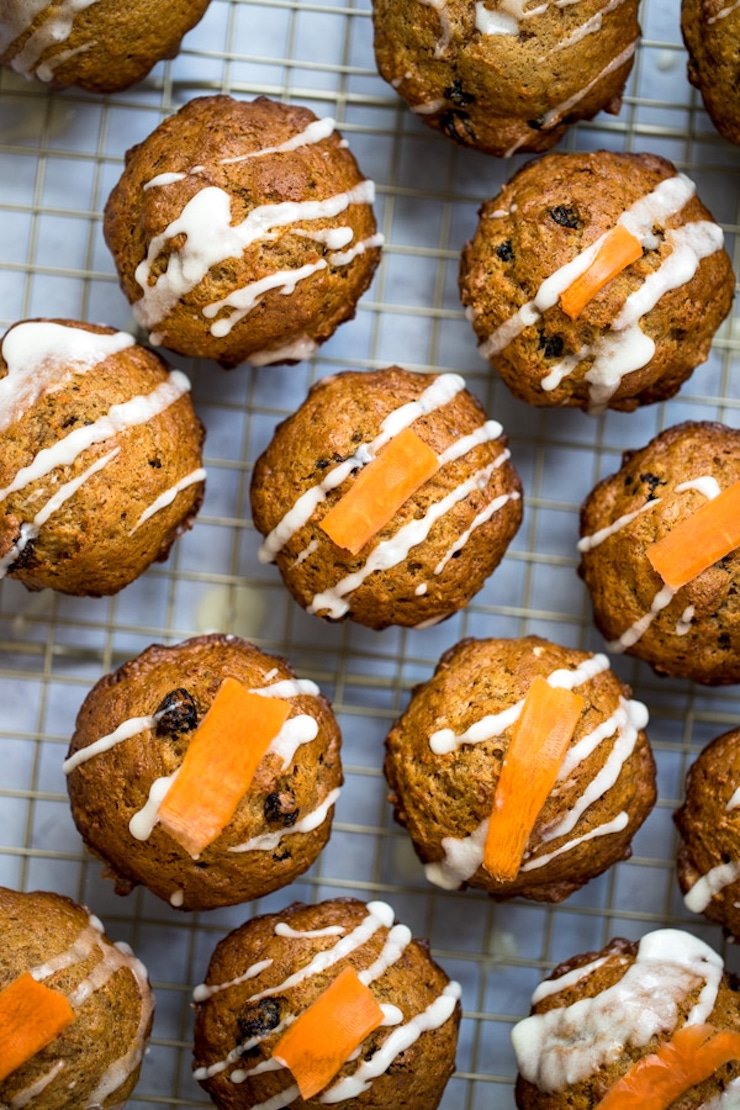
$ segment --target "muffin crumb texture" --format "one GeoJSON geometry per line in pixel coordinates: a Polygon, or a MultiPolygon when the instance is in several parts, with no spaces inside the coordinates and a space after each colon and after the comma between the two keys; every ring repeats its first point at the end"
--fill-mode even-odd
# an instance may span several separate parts
{"type": "Polygon", "coordinates": [[[649,662],[657,672],[712,685],[740,682],[740,550],[734,550],[677,590],[666,585],[648,560],[647,550],[740,479],[740,431],[721,424],[706,422],[686,422],[663,431],[643,449],[624,453],[620,471],[604,479],[591,493],[581,509],[580,572],[590,592],[596,623],[613,652],[626,652],[649,662]]]}
{"type": "Polygon", "coordinates": [[[149,330],[152,340],[187,355],[212,358],[229,367],[245,360],[256,366],[306,359],[342,322],[354,316],[357,302],[369,285],[378,262],[382,240],[373,217],[374,184],[364,178],[332,118],[319,119],[307,108],[260,98],[250,102],[215,96],[192,100],[127,154],[124,172],[105,206],[104,231],[123,289],[141,326],[149,330]]]}
{"type": "Polygon", "coordinates": [[[332,711],[312,681],[297,679],[289,664],[235,637],[210,634],[170,647],[155,645],[98,682],[82,705],[65,765],[73,818],[88,848],[102,860],[120,895],[141,884],[180,910],[206,909],[241,903],[265,895],[293,881],[312,864],[329,838],[334,805],[341,789],[340,734],[332,711]],[[207,847],[193,855],[158,821],[159,808],[225,678],[230,678],[263,697],[280,699],[290,706],[289,716],[270,743],[231,819],[207,847]]]}
{"type": "Polygon", "coordinates": [[[54,1039],[0,1082],[1,1105],[20,1108],[32,1104],[36,1110],[78,1110],[83,1106],[110,1110],[124,1105],[136,1086],[152,1023],[155,1004],[145,969],[126,944],[110,942],[100,921],[85,908],[58,894],[40,892],[20,893],[0,887],[0,991],[29,972],[39,984],[66,997],[74,1017],[54,1039]]]}
{"type": "Polygon", "coordinates": [[[740,5],[734,0],[683,0],[681,11],[681,28],[685,44],[689,53],[688,76],[691,83],[699,89],[706,110],[720,134],[730,142],[740,144],[740,98],[737,91],[740,86],[740,54],[737,49],[740,36],[740,5]]]}
{"type": "Polygon", "coordinates": [[[646,735],[647,711],[609,669],[607,658],[556,645],[535,636],[516,640],[463,640],[443,656],[432,679],[415,690],[409,707],[389,733],[386,743],[385,772],[397,821],[406,828],[431,882],[445,889],[477,886],[499,900],[519,896],[550,902],[562,901],[591,879],[630,854],[630,842],[655,802],[655,767],[646,735]],[[584,704],[564,756],[556,782],[536,820],[517,875],[510,881],[497,880],[484,866],[484,847],[502,765],[531,684],[539,677],[582,696],[584,704]]]}
{"type": "Polygon", "coordinates": [[[636,0],[585,0],[566,4],[551,0],[536,5],[520,0],[433,0],[374,0],[375,55],[380,72],[424,122],[460,143],[501,157],[524,151],[545,151],[562,137],[568,124],[592,117],[602,109],[615,115],[620,110],[622,91],[631,70],[639,33],[636,0]]]}
{"type": "Polygon", "coordinates": [[[483,204],[476,233],[461,255],[460,292],[483,354],[517,397],[533,405],[578,407],[596,413],[608,408],[626,411],[672,397],[697,366],[707,359],[714,334],[732,306],[734,277],[721,230],[697,196],[694,183],[666,160],[655,155],[599,152],[555,154],[524,165],[494,199],[483,204]],[[602,260],[613,276],[578,309],[566,311],[565,296],[602,260]],[[638,258],[623,265],[615,263],[617,230],[637,247],[638,258]]]}
{"type": "Polygon", "coordinates": [[[363,903],[353,899],[338,899],[314,905],[292,904],[279,913],[254,918],[219,942],[210,963],[205,982],[193,992],[197,1008],[194,1047],[194,1077],[202,1084],[217,1107],[233,1110],[286,1107],[314,1110],[334,1101],[371,1110],[406,1107],[410,1110],[436,1110],[453,1069],[460,1016],[460,985],[451,981],[429,955],[426,943],[414,940],[408,927],[394,922],[393,908],[382,902],[363,903]],[[319,1093],[303,1099],[291,1074],[272,1055],[282,1035],[348,969],[353,969],[383,1011],[383,1023],[361,1041],[358,1049],[319,1093]]]}

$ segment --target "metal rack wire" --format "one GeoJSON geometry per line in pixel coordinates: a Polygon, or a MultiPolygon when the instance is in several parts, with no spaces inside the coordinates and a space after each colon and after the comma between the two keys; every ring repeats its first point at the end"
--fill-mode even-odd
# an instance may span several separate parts
{"type": "MultiPolygon", "coordinates": [[[[621,449],[641,445],[660,429],[691,416],[740,424],[740,316],[722,328],[709,359],[674,401],[627,416],[610,413],[595,422],[579,413],[532,410],[513,400],[479,360],[456,294],[457,253],[474,226],[476,208],[515,167],[459,148],[426,130],[378,78],[373,65],[369,0],[317,4],[290,0],[214,0],[203,23],[188,36],[180,57],[158,67],[144,84],[109,99],[73,91],[56,94],[4,72],[0,78],[0,306],[4,324],[32,315],[64,315],[132,327],[100,234],[101,210],[127,149],[188,98],[220,91],[293,100],[337,117],[365,173],[378,182],[380,225],[388,240],[379,275],[357,314],[309,363],[295,368],[224,373],[209,365],[176,360],[194,377],[196,402],[207,427],[208,498],[194,531],[177,545],[171,558],[115,598],[92,601],[33,594],[5,581],[0,599],[0,884],[57,890],[89,903],[117,937],[129,940],[150,969],[159,1000],[153,1042],[132,1107],[210,1105],[190,1076],[190,989],[201,977],[216,939],[248,916],[299,899],[315,900],[338,894],[388,898],[417,933],[431,937],[434,955],[463,983],[465,1012],[456,1074],[445,1095],[443,1110],[505,1110],[512,1106],[513,1061],[507,1030],[528,1008],[530,990],[554,962],[620,934],[633,937],[666,923],[679,923],[721,946],[720,932],[687,915],[676,893],[672,816],[692,752],[740,719],[738,688],[711,691],[656,677],[644,666],[623,659],[615,665],[651,709],[651,733],[659,768],[661,801],[634,843],[635,855],[557,908],[521,902],[495,906],[477,893],[445,894],[429,888],[406,838],[392,823],[380,770],[382,738],[415,683],[428,677],[441,651],[463,636],[541,634],[575,646],[601,647],[575,570],[576,507],[596,479],[616,468],[621,449]],[[70,820],[60,763],[80,701],[97,677],[156,640],[170,642],[215,627],[248,636],[269,650],[283,651],[332,697],[344,731],[347,784],[338,805],[332,840],[314,868],[294,886],[250,906],[190,916],[179,914],[142,891],[119,900],[86,856],[70,820]],[[417,370],[459,369],[508,431],[527,494],[525,523],[501,567],[464,613],[423,633],[324,625],[297,610],[272,568],[259,567],[248,505],[249,469],[278,421],[299,402],[312,380],[340,368],[373,368],[395,362],[417,370]]],[[[730,250],[740,228],[740,153],[718,139],[687,82],[678,26],[678,0],[646,0],[642,42],[621,115],[573,128],[565,141],[567,148],[649,150],[666,155],[691,174],[728,235],[730,250]]]]}

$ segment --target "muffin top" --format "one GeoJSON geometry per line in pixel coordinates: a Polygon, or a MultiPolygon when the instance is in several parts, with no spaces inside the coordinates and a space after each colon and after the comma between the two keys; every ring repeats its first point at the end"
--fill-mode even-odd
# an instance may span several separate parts
{"type": "MultiPolygon", "coordinates": [[[[740,1016],[732,981],[724,974],[722,958],[703,941],[679,930],[664,929],[646,934],[638,944],[616,938],[599,953],[586,953],[562,964],[534,991],[532,1015],[514,1027],[512,1037],[520,1074],[517,1086],[517,1105],[524,1110],[555,1110],[566,1106],[578,1110],[594,1107],[642,1058],[666,1048],[667,1042],[691,1026],[702,1027],[708,1037],[715,1032],[740,1033],[740,1016]]],[[[703,1107],[740,1076],[740,1064],[736,1061],[709,1069],[709,1074],[684,1088],[684,1097],[670,1104],[686,1110],[703,1107]]],[[[662,1072],[681,1071],[669,1056],[662,1072]]],[[[680,1047],[685,1033],[673,1042],[680,1047]]]]}
{"type": "Polygon", "coordinates": [[[700,90],[705,107],[718,131],[730,142],[740,143],[740,107],[735,93],[740,67],[737,52],[737,43],[740,32],[740,4],[732,0],[682,0],[681,13],[681,26],[685,44],[689,52],[688,79],[700,90]]]}
{"type": "Polygon", "coordinates": [[[363,177],[332,119],[318,119],[308,109],[263,98],[248,103],[218,95],[192,100],[126,155],[126,169],[107,202],[104,228],[123,286],[140,324],[150,331],[152,339],[187,354],[214,357],[227,366],[246,359],[257,365],[306,357],[353,309],[378,263],[380,242],[372,210],[374,184],[363,177]]]}
{"type": "Polygon", "coordinates": [[[659,156],[602,152],[554,154],[524,166],[494,199],[484,204],[476,234],[463,252],[459,286],[484,356],[490,359],[516,394],[533,404],[579,405],[597,413],[607,406],[629,409],[675,392],[683,379],[707,355],[712,334],[731,307],[734,282],[722,232],[696,194],[694,183],[659,156]],[[597,270],[604,275],[585,289],[597,270]]]}
{"type": "MultiPolygon", "coordinates": [[[[458,374],[418,375],[395,367],[375,372],[342,374],[319,381],[297,412],[277,428],[272,441],[255,466],[252,483],[252,509],[255,525],[266,537],[258,555],[263,562],[276,561],[293,595],[309,611],[335,620],[347,616],[378,629],[393,623],[417,627],[443,619],[466,603],[498,563],[521,521],[521,487],[500,424],[487,417],[458,374]],[[368,539],[351,549],[329,537],[327,516],[355,496],[355,489],[410,432],[418,454],[428,453],[434,462],[424,481],[387,515],[368,539]]],[[[383,479],[372,500],[383,501],[385,489],[383,479]]]]}
{"type": "Polygon", "coordinates": [[[21,1107],[30,1101],[41,1110],[55,1110],[92,1105],[110,1108],[124,1104],[136,1082],[152,1020],[154,1004],[145,969],[124,943],[112,944],[98,919],[81,906],[57,894],[38,892],[24,894],[0,887],[0,991],[30,972],[35,982],[64,997],[72,1010],[72,1019],[58,1035],[0,1083],[1,1104],[21,1107]]]}
{"type": "MultiPolygon", "coordinates": [[[[248,1107],[272,1098],[271,1106],[298,1105],[312,1109],[328,1102],[349,1100],[371,1110],[400,1105],[434,1109],[453,1067],[460,1012],[460,990],[430,958],[426,944],[414,940],[407,926],[394,923],[394,910],[383,902],[362,903],[354,899],[338,899],[311,906],[295,903],[279,913],[254,918],[219,942],[209,966],[205,983],[196,988],[195,1075],[219,1106],[248,1107]],[[303,1016],[348,968],[353,970],[382,1011],[382,1023],[360,1042],[359,1052],[337,1069],[323,1093],[302,1100],[293,1080],[273,1055],[285,1031],[303,1016]]],[[[324,1037],[331,1038],[331,1030],[321,1027],[324,1037]]]]}
{"type": "MultiPolygon", "coordinates": [[[[171,647],[155,645],[96,684],[81,707],[65,766],[74,819],[89,846],[109,864],[123,893],[139,882],[180,909],[208,908],[245,901],[283,885],[309,866],[325,842],[341,784],[340,735],[333,713],[313,682],[297,679],[285,660],[264,653],[236,636],[201,636],[171,647]],[[209,711],[230,681],[287,713],[258,761],[245,790],[234,793],[234,812],[213,814],[224,819],[205,845],[194,848],[187,826],[182,831],[174,820],[163,825],[160,810],[182,770],[194,739],[200,735],[209,711]]],[[[247,729],[255,744],[256,715],[231,736],[226,732],[236,710],[228,709],[220,732],[236,752],[247,729]]],[[[242,781],[242,771],[224,766],[218,770],[229,790],[242,781]]]]}
{"type": "MultiPolygon", "coordinates": [[[[407,827],[430,881],[448,890],[469,884],[506,898],[515,894],[558,901],[625,855],[631,837],[647,815],[655,799],[653,763],[644,730],[648,712],[609,669],[607,658],[556,645],[535,636],[516,640],[464,640],[443,656],[432,679],[417,689],[408,708],[388,736],[385,772],[393,792],[397,819],[407,827]],[[485,867],[484,850],[506,757],[533,683],[544,678],[549,687],[570,690],[583,698],[551,788],[522,847],[522,862],[512,878],[497,878],[485,867]]],[[[534,786],[538,765],[531,763],[530,787],[534,786]]]]}
{"type": "Polygon", "coordinates": [[[740,548],[731,549],[676,590],[665,583],[650,561],[653,545],[681,529],[687,530],[691,546],[691,520],[740,481],[740,431],[714,422],[686,422],[662,432],[643,449],[624,453],[621,470],[603,480],[590,494],[581,510],[581,572],[592,595],[595,619],[613,652],[628,652],[647,660],[659,671],[713,684],[740,681],[740,548]]]}
{"type": "Polygon", "coordinates": [[[0,344],[0,428],[4,445],[0,461],[0,576],[9,573],[31,588],[52,587],[69,593],[102,594],[115,592],[142,572],[155,559],[164,559],[174,538],[189,526],[201,502],[205,473],[200,462],[204,430],[192,408],[189,379],[121,331],[69,320],[27,320],[11,326],[0,344]]]}

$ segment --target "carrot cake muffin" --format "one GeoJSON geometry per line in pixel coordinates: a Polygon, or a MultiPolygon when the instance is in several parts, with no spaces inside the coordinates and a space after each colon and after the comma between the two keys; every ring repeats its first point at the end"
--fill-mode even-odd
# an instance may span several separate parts
{"type": "Polygon", "coordinates": [[[151,332],[151,341],[187,355],[213,358],[228,367],[243,361],[256,365],[301,361],[332,335],[338,325],[354,316],[358,299],[368,287],[379,260],[382,236],[377,233],[373,210],[374,184],[364,178],[332,118],[319,119],[307,108],[260,98],[250,102],[214,95],[191,101],[127,154],[125,171],[106,204],[104,230],[124,291],[141,326],[151,332]]]}
{"type": "Polygon", "coordinates": [[[0,343],[0,578],[9,575],[31,589],[52,588],[67,594],[98,596],[116,593],[144,572],[153,561],[166,559],[173,541],[191,526],[203,498],[205,472],[202,466],[203,428],[193,409],[188,379],[122,331],[68,320],[28,320],[12,325],[0,343]]]}
{"type": "Polygon", "coordinates": [[[62,86],[74,85],[95,92],[117,92],[144,78],[160,59],[174,57],[179,50],[182,37],[201,19],[207,9],[209,0],[169,0],[165,15],[158,0],[4,0],[0,14],[0,63],[27,77],[62,86]]]}
{"type": "Polygon", "coordinates": [[[681,25],[684,41],[689,53],[688,78],[700,91],[705,108],[718,131],[730,142],[740,144],[740,101],[737,94],[740,83],[740,55],[737,48],[740,37],[740,4],[735,0],[682,0],[681,25]]]}
{"type": "Polygon", "coordinates": [[[740,431],[717,423],[689,421],[664,431],[641,450],[624,453],[621,469],[598,484],[581,507],[580,572],[591,594],[595,621],[612,652],[626,652],[649,662],[656,671],[712,685],[740,683],[740,431]]]}
{"type": "Polygon", "coordinates": [[[85,908],[60,895],[45,892],[21,893],[0,887],[0,1104],[16,1110],[32,1104],[35,1110],[80,1110],[83,1106],[112,1110],[125,1104],[136,1084],[152,1023],[154,1001],[145,969],[126,944],[110,942],[100,921],[85,908]]]}
{"type": "Polygon", "coordinates": [[[640,29],[637,20],[638,0],[546,0],[542,3],[525,0],[374,0],[375,53],[380,73],[426,123],[459,142],[496,155],[508,156],[517,151],[545,151],[562,137],[569,123],[590,118],[603,109],[615,115],[620,110],[622,92],[631,70],[640,29]]]}
{"type": "Polygon", "coordinates": [[[534,990],[531,1015],[513,1027],[512,1038],[519,1069],[515,1101],[520,1110],[619,1110],[637,1106],[660,1110],[732,1110],[740,1104],[740,1016],[737,999],[737,980],[725,974],[722,958],[700,939],[679,930],[662,929],[643,936],[639,943],[615,938],[600,953],[585,953],[561,964],[534,990]]]}
{"type": "Polygon", "coordinates": [[[501,560],[522,519],[521,487],[500,424],[487,417],[458,374],[420,375],[393,367],[375,372],[348,372],[318,381],[296,413],[279,425],[269,446],[254,466],[251,492],[253,521],[266,538],[259,553],[261,563],[276,561],[289,591],[304,609],[335,621],[346,616],[377,630],[392,624],[423,627],[442,620],[467,604],[501,560]]]}
{"type": "Polygon", "coordinates": [[[102,860],[120,895],[141,884],[179,909],[199,910],[240,903],[262,896],[291,882],[312,864],[327,841],[342,779],[339,730],[331,709],[313,682],[297,679],[287,662],[233,636],[204,635],[171,647],[155,645],[98,682],[82,705],[64,766],[74,819],[87,847],[102,860]]]}
{"type": "Polygon", "coordinates": [[[732,306],[734,279],[722,232],[696,194],[694,183],[666,160],[655,155],[602,152],[553,154],[523,167],[494,199],[483,205],[476,234],[462,252],[460,292],[482,352],[516,396],[532,404],[570,406],[599,412],[608,407],[624,411],[671,397],[709,353],[713,335],[732,306]]]}
{"type": "Polygon", "coordinates": [[[436,1110],[453,1069],[460,1016],[460,989],[429,956],[427,943],[414,940],[407,926],[394,923],[394,910],[384,902],[363,903],[354,899],[338,899],[311,906],[295,902],[280,913],[253,918],[219,943],[209,965],[205,984],[196,987],[195,1076],[218,1107],[234,1110],[316,1110],[334,1102],[371,1110],[436,1110]]]}
{"type": "Polygon", "coordinates": [[[724,734],[705,747],[687,773],[685,803],[676,813],[674,818],[682,839],[678,855],[678,876],[686,907],[693,913],[702,913],[709,919],[723,925],[734,938],[740,937],[740,730],[736,729],[724,734]]]}
{"type": "Polygon", "coordinates": [[[409,707],[387,736],[385,770],[397,819],[408,831],[430,881],[446,890],[475,886],[500,899],[520,896],[558,903],[613,864],[630,856],[630,843],[655,802],[655,767],[646,735],[647,710],[613,674],[604,655],[591,655],[532,636],[517,640],[464,640],[443,655],[432,678],[414,691],[409,707]]]}

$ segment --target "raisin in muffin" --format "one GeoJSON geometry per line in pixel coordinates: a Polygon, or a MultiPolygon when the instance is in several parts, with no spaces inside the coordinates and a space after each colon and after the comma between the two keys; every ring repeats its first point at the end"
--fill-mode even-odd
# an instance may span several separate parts
{"type": "Polygon", "coordinates": [[[740,83],[740,57],[738,53],[738,41],[740,37],[740,6],[732,0],[682,0],[681,27],[685,44],[689,53],[688,75],[690,82],[699,89],[705,108],[718,131],[730,142],[740,144],[740,103],[738,97],[738,87],[740,83]]]}
{"type": "Polygon", "coordinates": [[[21,1108],[32,1103],[36,1110],[73,1110],[94,1106],[109,1110],[123,1106],[136,1085],[152,1022],[154,1001],[145,969],[126,944],[110,942],[100,921],[85,908],[60,895],[45,892],[21,893],[0,887],[0,993],[29,972],[37,984],[67,999],[72,1019],[58,1035],[0,1082],[0,1102],[5,1106],[21,1108]]]}
{"type": "MultiPolygon", "coordinates": [[[[601,952],[581,954],[559,965],[533,992],[531,1016],[516,1024],[511,1035],[519,1067],[515,1104],[522,1110],[592,1110],[611,1092],[609,1108],[638,1105],[637,1096],[660,1095],[651,1085],[655,1073],[640,1079],[646,1057],[656,1054],[663,1085],[669,1076],[676,1087],[670,1106],[682,1110],[733,1110],[740,1090],[740,1064],[737,1053],[740,1022],[735,981],[723,971],[723,959],[702,940],[679,930],[664,929],[646,934],[638,943],[615,938],[601,952]],[[736,1048],[729,1061],[697,1069],[696,1044],[717,1034],[736,1048]],[[629,1101],[618,1099],[623,1090],[629,1101]]],[[[659,1092],[670,1099],[664,1084],[659,1092]]]]}
{"type": "Polygon", "coordinates": [[[712,685],[740,682],[740,551],[731,552],[676,591],[667,587],[648,559],[647,550],[740,479],[740,431],[717,423],[687,422],[665,430],[641,450],[625,452],[620,470],[596,485],[581,509],[581,573],[591,594],[595,621],[612,651],[629,653],[649,662],[656,671],[712,685]]]}
{"type": "Polygon", "coordinates": [[[370,283],[379,259],[380,236],[373,216],[374,184],[364,178],[332,119],[317,119],[309,109],[260,97],[250,103],[214,95],[191,101],[127,154],[125,170],[106,204],[104,230],[124,291],[140,324],[150,332],[152,341],[188,355],[214,358],[227,367],[246,360],[256,365],[296,361],[308,356],[355,312],[357,301],[370,283]]]}
{"type": "Polygon", "coordinates": [[[185,33],[201,19],[207,9],[209,0],[170,0],[165,12],[155,0],[37,0],[4,0],[0,14],[0,63],[28,78],[34,77],[57,86],[76,86],[95,92],[116,92],[144,78],[159,60],[176,56],[185,33]]]}
{"type": "Polygon", "coordinates": [[[501,899],[517,896],[558,903],[614,863],[630,856],[630,842],[655,802],[655,767],[645,731],[647,711],[641,703],[630,700],[630,690],[610,671],[605,655],[592,656],[533,636],[517,640],[464,640],[443,655],[432,678],[415,690],[408,708],[387,736],[385,770],[397,821],[406,828],[431,882],[448,890],[474,885],[501,899]],[[557,778],[535,820],[517,873],[504,882],[485,867],[484,850],[504,763],[529,690],[538,678],[583,697],[583,704],[558,771],[557,778]]]}
{"type": "Polygon", "coordinates": [[[297,680],[289,664],[233,636],[205,635],[171,647],[153,645],[135,659],[100,680],[83,702],[64,767],[75,822],[89,849],[102,860],[120,895],[141,884],[179,909],[206,909],[248,901],[286,885],[309,867],[328,840],[335,803],[342,780],[339,731],[332,711],[312,681],[297,680]],[[271,741],[233,815],[218,837],[195,857],[159,821],[160,808],[189,747],[224,680],[231,678],[261,697],[286,701],[290,715],[271,741]]]}
{"type": "Polygon", "coordinates": [[[637,20],[637,0],[582,0],[576,5],[547,0],[539,5],[523,0],[399,0],[374,0],[375,53],[380,72],[424,121],[456,141],[496,155],[508,156],[517,151],[544,151],[561,139],[569,123],[590,118],[603,109],[615,115],[620,110],[622,93],[631,69],[640,29],[637,20]]]}
{"type": "Polygon", "coordinates": [[[740,936],[740,729],[728,732],[717,738],[703,750],[688,771],[684,805],[675,813],[675,821],[682,839],[678,855],[678,877],[686,906],[692,913],[703,913],[707,918],[724,926],[733,937],[740,936]]]}
{"type": "Polygon", "coordinates": [[[201,460],[204,430],[191,405],[189,380],[127,334],[104,327],[66,320],[31,320],[12,325],[0,343],[0,578],[7,574],[31,589],[49,587],[68,594],[97,596],[115,593],[139,576],[153,561],[166,559],[173,541],[191,526],[202,501],[205,475],[201,460]]]}
{"type": "Polygon", "coordinates": [[[348,372],[318,381],[298,411],[278,426],[271,442],[254,467],[251,493],[253,521],[266,538],[259,555],[261,562],[276,561],[291,594],[308,611],[335,620],[347,617],[378,630],[392,624],[420,627],[442,620],[466,604],[498,564],[521,521],[521,487],[498,422],[489,420],[458,374],[418,375],[393,367],[369,373],[348,372]],[[353,551],[336,543],[324,530],[326,518],[382,462],[383,454],[410,432],[419,452],[429,452],[435,472],[393,512],[373,536],[353,551]]]}
{"type": "Polygon", "coordinates": [[[483,205],[476,234],[463,251],[460,278],[461,295],[477,337],[480,350],[516,396],[534,405],[566,405],[598,412],[607,407],[625,411],[672,396],[708,354],[713,336],[731,306],[735,282],[721,231],[695,193],[695,185],[666,160],[655,155],[602,152],[553,154],[523,167],[494,199],[483,205]],[[590,283],[600,269],[604,270],[602,281],[590,283]]]}
{"type": "MultiPolygon", "coordinates": [[[[382,902],[363,903],[353,899],[337,899],[312,906],[294,903],[280,913],[253,918],[219,943],[210,962],[205,983],[196,988],[195,1075],[218,1107],[238,1110],[262,1106],[316,1110],[329,1101],[376,1110],[403,1107],[436,1110],[453,1069],[460,1016],[460,990],[430,958],[426,942],[414,940],[408,927],[394,923],[393,908],[382,902]],[[383,1010],[383,1023],[368,1035],[320,1094],[302,1100],[290,1074],[272,1056],[283,1034],[346,969],[353,969],[383,1010]]],[[[331,1031],[322,1027],[322,1033],[330,1039],[331,1031]]]]}

